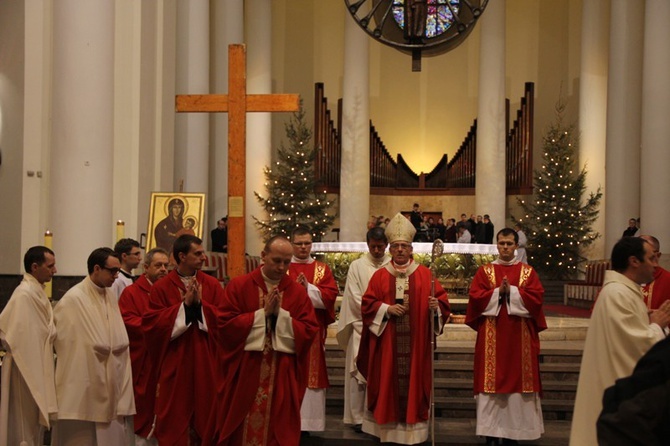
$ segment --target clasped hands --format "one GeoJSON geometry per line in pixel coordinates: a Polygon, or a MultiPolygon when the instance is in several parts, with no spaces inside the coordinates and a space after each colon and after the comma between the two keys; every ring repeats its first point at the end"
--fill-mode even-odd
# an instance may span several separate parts
{"type": "Polygon", "coordinates": [[[279,292],[277,288],[273,288],[268,294],[265,300],[264,309],[266,319],[267,318],[278,315],[280,306],[279,303],[279,292]]]}
{"type": "Polygon", "coordinates": [[[196,281],[198,280],[193,279],[186,288],[186,293],[182,292],[182,297],[183,301],[186,306],[199,305],[202,300],[202,285],[196,281]]]}

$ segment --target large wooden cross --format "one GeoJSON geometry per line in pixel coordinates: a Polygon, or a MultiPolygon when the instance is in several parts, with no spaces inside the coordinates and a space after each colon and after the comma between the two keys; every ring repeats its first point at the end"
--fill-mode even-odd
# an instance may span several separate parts
{"type": "Polygon", "coordinates": [[[287,112],[299,110],[299,96],[294,94],[246,94],[246,49],[244,44],[229,45],[228,94],[176,95],[176,112],[228,112],[228,252],[227,271],[231,278],[244,274],[246,270],[245,249],[245,217],[244,219],[246,180],[246,112],[287,112]]]}

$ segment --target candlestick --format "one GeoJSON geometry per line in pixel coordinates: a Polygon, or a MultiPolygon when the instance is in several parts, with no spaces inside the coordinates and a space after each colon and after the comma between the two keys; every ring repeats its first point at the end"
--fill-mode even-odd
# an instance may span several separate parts
{"type": "Polygon", "coordinates": [[[117,221],[116,232],[117,237],[116,241],[118,242],[121,239],[125,237],[125,224],[123,220],[119,220],[117,221]]]}

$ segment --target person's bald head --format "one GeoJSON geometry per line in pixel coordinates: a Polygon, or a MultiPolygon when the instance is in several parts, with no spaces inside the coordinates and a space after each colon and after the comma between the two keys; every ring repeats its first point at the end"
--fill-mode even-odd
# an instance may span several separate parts
{"type": "Polygon", "coordinates": [[[263,262],[262,271],[265,276],[271,280],[278,281],[285,275],[291,262],[293,255],[293,248],[290,241],[285,237],[280,235],[272,237],[267,241],[261,254],[261,257],[263,262]]]}

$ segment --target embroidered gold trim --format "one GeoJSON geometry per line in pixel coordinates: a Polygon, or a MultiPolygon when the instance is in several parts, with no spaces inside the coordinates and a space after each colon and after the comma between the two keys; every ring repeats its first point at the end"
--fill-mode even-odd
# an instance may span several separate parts
{"type": "Polygon", "coordinates": [[[532,272],[532,268],[528,265],[522,264],[519,281],[519,283],[518,287],[520,288],[524,286],[528,280],[532,272]]]}
{"type": "Polygon", "coordinates": [[[522,392],[525,393],[530,393],[534,392],[534,376],[533,365],[531,337],[530,331],[526,322],[522,320],[521,327],[521,354],[522,392]]]}
{"type": "Polygon", "coordinates": [[[483,267],[486,275],[492,288],[495,288],[497,284],[496,280],[495,269],[493,265],[492,264],[488,264],[483,267]]]}
{"type": "Polygon", "coordinates": [[[312,283],[315,285],[317,284],[324,278],[326,269],[326,265],[320,262],[316,261],[315,263],[315,267],[313,281],[312,283]]]}
{"type": "Polygon", "coordinates": [[[496,317],[486,317],[484,324],[484,393],[496,393],[496,317]]]}

